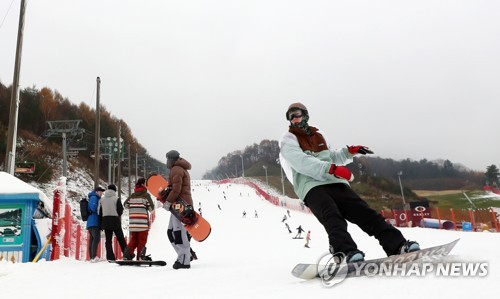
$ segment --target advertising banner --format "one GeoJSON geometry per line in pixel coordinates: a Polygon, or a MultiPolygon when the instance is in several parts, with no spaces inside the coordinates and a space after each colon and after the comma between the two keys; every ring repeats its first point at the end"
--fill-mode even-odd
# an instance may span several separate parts
{"type": "Polygon", "coordinates": [[[24,209],[24,205],[17,204],[10,204],[6,205],[0,205],[0,246],[14,246],[23,244],[23,227],[22,222],[24,209]]]}

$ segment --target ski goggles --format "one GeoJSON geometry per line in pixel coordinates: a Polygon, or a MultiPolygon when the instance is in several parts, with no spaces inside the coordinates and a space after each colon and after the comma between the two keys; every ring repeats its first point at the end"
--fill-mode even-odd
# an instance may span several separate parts
{"type": "Polygon", "coordinates": [[[288,115],[288,120],[290,121],[294,119],[295,118],[299,118],[304,116],[304,115],[300,109],[298,110],[294,110],[289,112],[288,115]]]}

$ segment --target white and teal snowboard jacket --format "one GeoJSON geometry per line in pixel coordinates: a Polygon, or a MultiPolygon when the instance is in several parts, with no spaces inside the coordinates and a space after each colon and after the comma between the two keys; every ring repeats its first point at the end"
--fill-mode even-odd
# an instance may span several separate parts
{"type": "Polygon", "coordinates": [[[353,155],[349,153],[347,147],[336,149],[332,149],[330,145],[316,127],[310,127],[311,132],[309,135],[302,129],[290,126],[289,131],[285,132],[280,139],[279,145],[280,147],[280,162],[284,170],[289,181],[293,184],[295,192],[300,199],[304,200],[308,192],[316,186],[337,183],[349,184],[347,180],[330,175],[328,171],[332,164],[341,165],[346,165],[353,162],[353,155]]]}

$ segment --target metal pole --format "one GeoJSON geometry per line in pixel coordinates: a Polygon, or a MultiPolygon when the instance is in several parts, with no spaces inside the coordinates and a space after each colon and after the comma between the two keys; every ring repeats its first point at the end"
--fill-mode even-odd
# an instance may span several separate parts
{"type": "MultiPolygon", "coordinates": [[[[402,196],[403,204],[406,205],[404,195],[401,181],[400,177],[402,174],[402,172],[399,172],[398,175],[399,182],[402,196]]],[[[404,206],[403,208],[405,208],[404,206]]]]}
{"type": "Polygon", "coordinates": [[[110,137],[107,137],[106,140],[107,140],[106,147],[106,151],[108,154],[108,185],[113,183],[112,182],[111,170],[112,168],[112,142],[110,137]]]}
{"type": "Polygon", "coordinates": [[[95,165],[94,184],[94,188],[97,188],[99,185],[99,175],[100,153],[100,100],[100,85],[101,81],[99,77],[97,77],[96,82],[97,80],[96,111],[96,122],[95,143],[95,165]]]}
{"type": "Polygon", "coordinates": [[[463,193],[466,198],[470,203],[473,208],[476,209],[477,209],[477,207],[471,200],[464,191],[463,193]]]}
{"type": "Polygon", "coordinates": [[[240,155],[242,162],[242,177],[244,178],[245,177],[244,170],[244,165],[243,154],[240,155]]]}
{"type": "Polygon", "coordinates": [[[112,166],[111,177],[111,181],[114,185],[115,181],[115,169],[116,167],[115,162],[116,164],[115,159],[113,156],[112,161],[112,166]]]}
{"type": "Polygon", "coordinates": [[[23,41],[24,19],[26,7],[25,0],[21,0],[20,15],[19,20],[17,42],[15,63],[10,106],[9,118],[8,135],[6,151],[5,166],[5,170],[12,175],[14,174],[15,165],[16,146],[19,101],[19,82],[20,76],[21,58],[23,41]]]}
{"type": "Polygon", "coordinates": [[[121,153],[122,149],[121,148],[121,123],[119,124],[118,133],[118,159],[117,157],[118,165],[117,175],[118,189],[118,197],[121,197],[121,161],[122,163],[121,153]]]}
{"type": "Polygon", "coordinates": [[[131,193],[131,158],[130,154],[131,152],[131,147],[129,143],[128,148],[128,195],[132,194],[131,193]]]}
{"type": "Polygon", "coordinates": [[[137,181],[138,177],[138,154],[136,150],[135,161],[135,181],[137,181]]]}

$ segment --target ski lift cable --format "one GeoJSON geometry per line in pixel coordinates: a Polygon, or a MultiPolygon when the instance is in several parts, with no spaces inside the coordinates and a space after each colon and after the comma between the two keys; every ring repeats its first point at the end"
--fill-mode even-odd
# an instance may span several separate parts
{"type": "Polygon", "coordinates": [[[4,17],[3,18],[1,23],[0,24],[0,31],[2,27],[7,16],[8,15],[14,1],[15,0],[12,0],[9,6],[9,7],[6,12],[4,17]]]}

